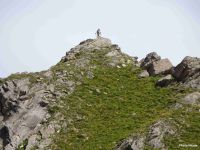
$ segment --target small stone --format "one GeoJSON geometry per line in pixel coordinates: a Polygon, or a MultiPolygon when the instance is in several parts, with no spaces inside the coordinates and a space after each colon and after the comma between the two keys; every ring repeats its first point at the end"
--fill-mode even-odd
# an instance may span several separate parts
{"type": "Polygon", "coordinates": [[[145,70],[141,72],[138,76],[138,77],[142,78],[149,77],[149,72],[148,74],[147,70],[145,70]]]}
{"type": "Polygon", "coordinates": [[[96,89],[97,94],[98,93],[100,93],[102,92],[98,89],[96,89]]]}
{"type": "Polygon", "coordinates": [[[122,64],[122,67],[126,67],[126,64],[122,64]]]}
{"type": "Polygon", "coordinates": [[[173,80],[172,74],[171,76],[170,74],[160,79],[156,82],[156,85],[162,87],[168,86],[173,80]]]}

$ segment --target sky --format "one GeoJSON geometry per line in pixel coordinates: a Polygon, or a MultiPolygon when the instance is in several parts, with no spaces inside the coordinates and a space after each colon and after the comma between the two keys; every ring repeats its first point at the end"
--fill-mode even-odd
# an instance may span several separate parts
{"type": "Polygon", "coordinates": [[[102,36],[111,39],[113,43],[117,44],[121,47],[122,51],[132,56],[138,56],[140,60],[149,53],[153,51],[157,52],[162,58],[169,58],[173,65],[177,65],[186,56],[200,57],[200,5],[200,0],[0,0],[0,77],[6,77],[12,73],[21,72],[33,72],[45,70],[59,62],[61,58],[69,50],[84,40],[91,38],[95,38],[95,33],[97,28],[101,28],[102,36]]]}

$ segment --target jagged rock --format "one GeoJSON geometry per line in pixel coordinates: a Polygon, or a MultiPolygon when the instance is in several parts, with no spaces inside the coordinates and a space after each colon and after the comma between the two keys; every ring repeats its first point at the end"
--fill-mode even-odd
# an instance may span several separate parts
{"type": "Polygon", "coordinates": [[[175,134],[175,128],[173,128],[171,124],[167,121],[161,120],[159,121],[158,121],[149,128],[149,132],[148,132],[147,136],[142,135],[138,135],[130,137],[127,139],[123,140],[123,142],[118,145],[115,149],[118,150],[143,150],[146,144],[147,145],[148,145],[155,149],[159,149],[166,150],[167,148],[167,146],[163,143],[164,137],[168,135],[172,135],[175,134]]]}
{"type": "Polygon", "coordinates": [[[78,45],[88,44],[93,42],[95,40],[93,39],[87,39],[87,40],[80,42],[80,44],[78,45]]]}
{"type": "Polygon", "coordinates": [[[159,121],[157,122],[151,126],[146,140],[146,143],[152,147],[156,149],[162,149],[162,150],[166,149],[166,145],[163,142],[165,136],[167,135],[171,135],[175,134],[175,129],[173,129],[171,125],[168,122],[164,121],[159,121]]]}
{"type": "Polygon", "coordinates": [[[123,64],[124,65],[126,65],[126,62],[128,65],[131,61],[133,64],[133,59],[129,59],[131,58],[125,54],[122,53],[121,50],[118,45],[113,46],[112,44],[111,51],[106,54],[106,55],[104,56],[108,58],[107,63],[107,65],[114,67],[115,67],[119,66],[123,64]]]}
{"type": "Polygon", "coordinates": [[[48,139],[43,140],[38,146],[40,150],[46,149],[44,148],[48,146],[51,144],[52,140],[53,139],[48,138],[48,139]]]}
{"type": "Polygon", "coordinates": [[[145,70],[141,72],[141,73],[137,76],[141,78],[148,77],[149,77],[149,72],[148,74],[147,70],[145,70]]]}
{"type": "Polygon", "coordinates": [[[177,79],[175,80],[180,81],[184,83],[184,85],[194,88],[200,89],[200,58],[187,56],[187,57],[184,58],[181,63],[176,66],[173,71],[173,76],[177,79]]]}
{"type": "Polygon", "coordinates": [[[29,84],[30,84],[28,79],[25,79],[21,80],[9,81],[5,82],[1,87],[0,85],[0,92],[1,112],[2,114],[5,118],[8,117],[14,112],[14,113],[17,112],[18,106],[18,102],[21,96],[22,96],[26,95],[29,89],[29,84]]]}
{"type": "Polygon", "coordinates": [[[190,77],[194,75],[196,74],[194,73],[199,73],[200,69],[200,58],[192,57],[187,56],[187,57],[184,58],[181,63],[177,65],[174,69],[174,70],[173,74],[175,78],[179,81],[183,81],[183,82],[185,81],[190,77]]]}
{"type": "Polygon", "coordinates": [[[35,134],[33,134],[33,135],[29,137],[28,141],[28,145],[26,146],[26,150],[31,150],[34,146],[38,146],[39,144],[39,140],[41,140],[41,137],[39,135],[35,134]]]}
{"type": "Polygon", "coordinates": [[[173,78],[171,74],[167,75],[168,76],[163,77],[156,82],[156,85],[162,87],[168,86],[173,80],[173,78]]]}
{"type": "MultiPolygon", "coordinates": [[[[25,79],[17,80],[6,82],[4,85],[0,86],[0,98],[2,110],[2,114],[4,118],[4,128],[1,128],[2,131],[5,128],[7,128],[10,142],[8,142],[3,146],[5,150],[14,149],[21,143],[26,139],[28,139],[30,135],[37,133],[38,129],[39,127],[40,129],[40,124],[43,120],[47,114],[47,109],[46,105],[47,101],[43,99],[43,98],[49,94],[45,90],[47,86],[44,84],[38,83],[33,86],[34,87],[29,87],[30,83],[28,78],[25,79]],[[21,100],[23,99],[24,101],[21,100]]],[[[7,139],[2,139],[5,144],[6,140],[7,139]]]]}
{"type": "Polygon", "coordinates": [[[64,56],[61,60],[62,62],[66,62],[71,60],[75,60],[81,51],[86,50],[93,51],[94,49],[97,50],[103,47],[107,47],[112,45],[111,41],[108,39],[100,37],[101,38],[93,39],[89,39],[82,42],[77,46],[73,48],[68,52],[67,51],[66,56],[64,56]]]}
{"type": "Polygon", "coordinates": [[[13,82],[17,85],[19,92],[19,96],[23,96],[27,94],[29,89],[29,83],[30,85],[29,80],[30,79],[26,79],[22,80],[18,80],[13,82]]]}
{"type": "Polygon", "coordinates": [[[119,51],[117,50],[113,50],[115,51],[112,51],[106,54],[106,57],[115,57],[121,55],[119,51]]]}
{"type": "Polygon", "coordinates": [[[50,123],[47,127],[43,127],[40,131],[41,134],[43,139],[49,138],[51,135],[55,133],[55,129],[53,125],[51,124],[50,123]]]}
{"type": "Polygon", "coordinates": [[[161,57],[155,52],[151,52],[153,53],[149,53],[145,58],[140,61],[140,67],[148,71],[149,75],[151,76],[161,74],[166,74],[171,73],[171,70],[173,66],[172,66],[171,62],[167,59],[161,59],[161,57]]]}
{"type": "Polygon", "coordinates": [[[50,70],[48,70],[44,72],[43,75],[44,76],[48,78],[49,79],[51,79],[53,76],[53,72],[50,70]]]}
{"type": "Polygon", "coordinates": [[[135,136],[128,138],[129,139],[123,141],[119,146],[117,146],[116,150],[142,150],[144,149],[144,145],[145,137],[141,136],[135,136]]]}
{"type": "Polygon", "coordinates": [[[75,67],[80,68],[87,68],[85,67],[89,66],[90,60],[87,58],[79,58],[81,59],[77,59],[75,63],[75,67]]]}
{"type": "Polygon", "coordinates": [[[51,84],[47,87],[47,91],[48,90],[52,93],[56,92],[55,91],[55,86],[52,84],[51,84]]]}
{"type": "Polygon", "coordinates": [[[185,104],[198,105],[200,106],[200,93],[199,92],[195,92],[193,93],[192,93],[188,95],[184,98],[183,99],[181,102],[185,104]]]}
{"type": "Polygon", "coordinates": [[[144,69],[148,69],[149,67],[153,62],[161,60],[161,58],[156,52],[152,52],[148,54],[147,54],[145,58],[140,61],[140,67],[144,69]]]}
{"type": "Polygon", "coordinates": [[[150,64],[148,69],[146,70],[148,71],[150,75],[167,74],[171,73],[171,70],[173,66],[172,66],[171,62],[167,59],[162,59],[158,61],[156,61],[150,64]]]}

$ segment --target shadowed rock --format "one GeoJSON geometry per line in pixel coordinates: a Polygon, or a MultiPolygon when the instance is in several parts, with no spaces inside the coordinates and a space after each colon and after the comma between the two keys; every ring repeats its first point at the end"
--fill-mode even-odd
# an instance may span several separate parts
{"type": "Polygon", "coordinates": [[[200,58],[187,56],[187,57],[184,58],[181,63],[176,66],[173,71],[173,75],[176,79],[177,81],[182,82],[187,86],[190,87],[200,89],[200,58]]]}
{"type": "Polygon", "coordinates": [[[164,77],[163,77],[156,82],[156,85],[162,87],[168,86],[173,80],[172,74],[171,76],[170,74],[168,75],[164,77]]]}
{"type": "Polygon", "coordinates": [[[148,54],[147,54],[145,58],[140,61],[140,67],[144,69],[148,69],[149,67],[153,62],[161,60],[161,58],[156,52],[152,52],[148,54]]]}

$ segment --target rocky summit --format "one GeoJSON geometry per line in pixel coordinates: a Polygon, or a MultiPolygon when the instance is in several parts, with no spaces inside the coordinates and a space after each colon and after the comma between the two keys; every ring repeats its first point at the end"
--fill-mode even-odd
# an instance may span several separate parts
{"type": "Polygon", "coordinates": [[[97,39],[90,39],[83,41],[78,45],[68,51],[56,65],[45,71],[33,73],[19,73],[13,74],[6,78],[0,78],[0,149],[5,150],[112,150],[142,150],[159,149],[163,150],[194,149],[200,149],[200,58],[186,56],[177,66],[173,66],[169,59],[160,57],[156,52],[152,52],[146,55],[146,57],[139,61],[134,57],[125,54],[117,44],[112,44],[111,40],[99,36],[97,39]]]}

